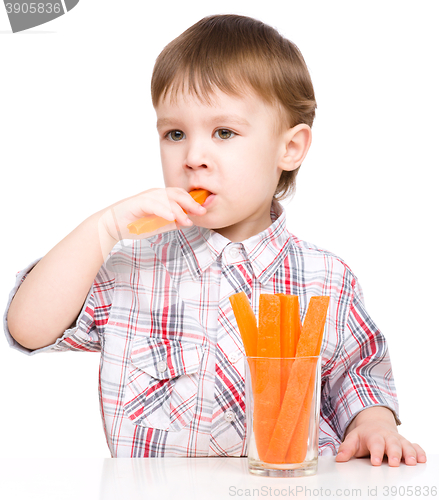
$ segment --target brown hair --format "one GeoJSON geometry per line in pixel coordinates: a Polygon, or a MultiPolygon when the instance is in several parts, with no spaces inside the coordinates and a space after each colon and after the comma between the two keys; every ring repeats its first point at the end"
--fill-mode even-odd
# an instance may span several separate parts
{"type": "MultiPolygon", "coordinates": [[[[252,88],[265,101],[282,109],[289,128],[301,123],[312,126],[315,115],[316,103],[312,82],[304,59],[296,45],[279,34],[277,30],[253,18],[236,15],[217,15],[204,18],[188,29],[166,46],[156,60],[151,81],[152,100],[154,106],[169,93],[171,98],[176,96],[178,91],[187,91],[196,95],[200,99],[208,103],[214,90],[218,89],[230,95],[244,96],[247,87],[252,88]]],[[[283,171],[274,195],[277,200],[283,199],[294,192],[297,169],[290,171],[283,171]]]]}

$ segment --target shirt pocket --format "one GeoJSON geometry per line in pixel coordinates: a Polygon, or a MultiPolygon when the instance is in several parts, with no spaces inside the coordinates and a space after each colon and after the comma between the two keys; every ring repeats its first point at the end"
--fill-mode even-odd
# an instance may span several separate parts
{"type": "Polygon", "coordinates": [[[135,337],[131,354],[131,365],[126,386],[123,405],[125,413],[135,425],[170,431],[179,431],[190,423],[194,416],[197,396],[200,366],[203,351],[201,346],[192,342],[142,337],[135,337]]]}

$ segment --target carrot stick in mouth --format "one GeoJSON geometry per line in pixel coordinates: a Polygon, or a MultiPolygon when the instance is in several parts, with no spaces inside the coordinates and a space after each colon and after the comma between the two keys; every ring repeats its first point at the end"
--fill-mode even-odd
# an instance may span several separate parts
{"type": "MultiPolygon", "coordinates": [[[[174,222],[152,214],[147,216],[140,218],[133,222],[127,225],[129,230],[130,234],[137,234],[137,235],[149,232],[151,232],[174,222]]],[[[193,199],[199,203],[199,204],[203,204],[204,202],[211,193],[209,191],[202,189],[197,189],[189,192],[193,199]]]]}

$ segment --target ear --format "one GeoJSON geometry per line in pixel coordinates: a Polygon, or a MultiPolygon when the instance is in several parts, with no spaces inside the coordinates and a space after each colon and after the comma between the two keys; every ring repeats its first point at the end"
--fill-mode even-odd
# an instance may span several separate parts
{"type": "Polygon", "coordinates": [[[312,135],[311,128],[306,124],[301,123],[287,130],[283,136],[281,157],[278,165],[281,170],[290,171],[297,169],[301,165],[304,160],[311,145],[312,139],[312,135]]]}

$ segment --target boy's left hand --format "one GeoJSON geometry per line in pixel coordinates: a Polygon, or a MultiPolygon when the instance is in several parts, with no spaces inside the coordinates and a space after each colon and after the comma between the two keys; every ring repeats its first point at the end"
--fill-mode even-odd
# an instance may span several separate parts
{"type": "Polygon", "coordinates": [[[411,443],[399,434],[396,425],[393,414],[388,408],[376,406],[367,408],[359,413],[354,419],[349,426],[344,441],[340,446],[336,459],[337,462],[343,462],[347,461],[352,457],[365,457],[370,455],[372,465],[381,465],[384,455],[387,455],[389,466],[399,466],[402,458],[407,465],[415,465],[418,463],[426,462],[426,456],[425,452],[419,445],[411,443]]]}

